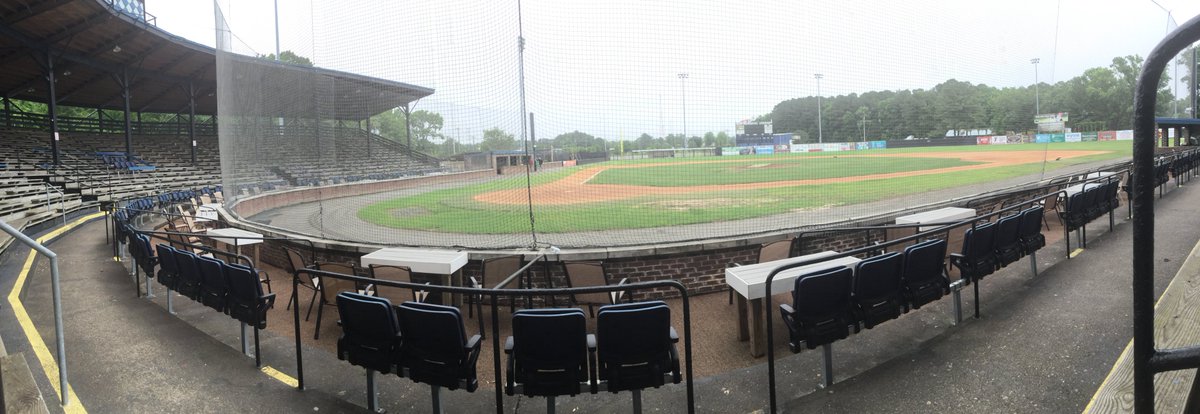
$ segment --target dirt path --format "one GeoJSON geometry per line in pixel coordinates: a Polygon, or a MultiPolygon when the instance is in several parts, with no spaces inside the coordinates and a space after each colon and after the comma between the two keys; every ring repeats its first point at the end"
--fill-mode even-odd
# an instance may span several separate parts
{"type": "MultiPolygon", "coordinates": [[[[532,187],[533,204],[543,206],[568,205],[622,200],[649,195],[672,195],[707,192],[774,188],[874,180],[945,173],[1025,164],[1050,160],[1073,158],[1101,154],[1107,151],[1059,150],[1055,151],[1003,151],[912,153],[866,155],[837,155],[836,157],[902,157],[925,158],[952,158],[981,164],[923,170],[830,178],[732,184],[707,185],[676,187],[664,187],[612,184],[586,184],[590,179],[607,169],[642,168],[667,165],[744,162],[744,159],[657,163],[591,167],[583,169],[556,181],[532,187]]],[[[481,202],[506,205],[525,204],[528,200],[525,188],[480,193],[472,199],[481,202]]],[[[831,158],[836,156],[831,155],[818,158],[831,158]]]]}

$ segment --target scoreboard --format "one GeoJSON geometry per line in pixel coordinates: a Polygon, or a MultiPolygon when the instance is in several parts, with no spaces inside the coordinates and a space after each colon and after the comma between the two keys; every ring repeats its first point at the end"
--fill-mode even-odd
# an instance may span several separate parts
{"type": "Polygon", "coordinates": [[[744,121],[737,123],[736,128],[735,142],[737,146],[773,145],[775,140],[771,122],[757,122],[744,121]]]}

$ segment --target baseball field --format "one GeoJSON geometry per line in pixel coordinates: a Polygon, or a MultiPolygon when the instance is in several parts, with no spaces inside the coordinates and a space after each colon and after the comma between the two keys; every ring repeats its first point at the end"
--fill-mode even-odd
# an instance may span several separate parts
{"type": "Polygon", "coordinates": [[[538,232],[553,233],[654,227],[739,220],[803,210],[833,208],[954,187],[1037,174],[1072,165],[1131,157],[1130,141],[1097,142],[964,146],[723,157],[667,158],[615,161],[542,171],[527,177],[523,174],[385,200],[368,205],[357,212],[359,218],[385,227],[471,234],[499,234],[529,232],[531,209],[538,232]]]}

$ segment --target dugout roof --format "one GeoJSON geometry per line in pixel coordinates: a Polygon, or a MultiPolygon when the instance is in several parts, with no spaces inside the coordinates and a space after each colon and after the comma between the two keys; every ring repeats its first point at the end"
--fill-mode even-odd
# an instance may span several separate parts
{"type": "MultiPolygon", "coordinates": [[[[217,114],[215,49],[170,34],[158,28],[137,8],[138,0],[0,0],[0,92],[6,97],[48,103],[47,61],[53,64],[57,102],[62,105],[124,110],[122,79],[128,79],[132,112],[187,113],[190,97],[194,96],[197,114],[217,114]]],[[[332,70],[294,65],[247,57],[238,57],[235,62],[259,66],[280,82],[316,74],[333,81],[339,91],[333,102],[336,119],[357,120],[401,106],[434,93],[432,89],[332,70]]],[[[310,102],[310,97],[284,98],[280,102],[310,102]]],[[[263,115],[273,115],[277,108],[263,107],[263,115]]],[[[276,88],[285,93],[291,88],[276,88]]]]}

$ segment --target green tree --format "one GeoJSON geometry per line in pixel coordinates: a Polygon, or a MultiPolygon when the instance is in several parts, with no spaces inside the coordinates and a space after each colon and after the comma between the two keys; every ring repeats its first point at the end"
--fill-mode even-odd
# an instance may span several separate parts
{"type": "Polygon", "coordinates": [[[480,151],[509,150],[517,149],[517,143],[513,135],[506,132],[497,127],[483,131],[483,139],[480,145],[480,151]]]}
{"type": "MultiPolygon", "coordinates": [[[[296,65],[312,67],[314,65],[309,58],[299,55],[290,50],[286,50],[279,53],[279,61],[296,65]]],[[[275,54],[273,53],[263,55],[258,55],[259,58],[270,60],[275,60],[275,54]]]]}

